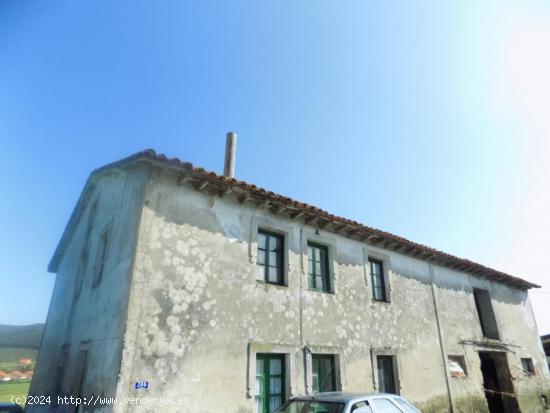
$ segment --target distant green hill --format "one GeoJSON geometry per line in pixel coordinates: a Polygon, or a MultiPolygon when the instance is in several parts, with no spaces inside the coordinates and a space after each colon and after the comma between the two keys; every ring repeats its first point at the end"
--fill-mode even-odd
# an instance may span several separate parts
{"type": "Polygon", "coordinates": [[[36,324],[20,326],[12,325],[4,325],[0,324],[0,348],[4,347],[27,349],[33,349],[37,350],[39,348],[43,330],[44,328],[44,324],[36,324]]]}
{"type": "Polygon", "coordinates": [[[7,369],[15,367],[17,361],[23,358],[29,358],[36,361],[38,350],[40,345],[42,333],[44,328],[44,324],[37,324],[21,326],[7,325],[0,324],[0,370],[7,369]]]}

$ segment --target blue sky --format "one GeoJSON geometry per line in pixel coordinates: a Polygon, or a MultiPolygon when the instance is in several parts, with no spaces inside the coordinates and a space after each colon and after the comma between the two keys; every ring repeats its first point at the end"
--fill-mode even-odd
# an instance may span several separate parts
{"type": "Polygon", "coordinates": [[[140,1],[64,1],[40,2],[5,0],[0,3],[0,153],[0,233],[2,304],[0,323],[19,324],[45,321],[54,279],[45,269],[90,170],[148,147],[218,172],[222,170],[225,133],[234,129],[238,134],[237,177],[330,211],[543,284],[543,288],[531,294],[541,332],[550,333],[550,282],[543,262],[550,245],[545,235],[550,231],[547,158],[550,154],[550,125],[547,114],[550,103],[550,6],[544,1],[308,1],[162,2],[140,1]]]}

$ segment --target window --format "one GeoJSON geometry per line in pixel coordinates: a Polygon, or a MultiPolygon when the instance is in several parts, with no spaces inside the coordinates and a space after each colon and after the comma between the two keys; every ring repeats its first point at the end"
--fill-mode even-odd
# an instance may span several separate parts
{"type": "Polygon", "coordinates": [[[281,235],[259,230],[257,240],[257,279],[269,283],[283,285],[284,283],[283,259],[284,243],[284,237],[281,235]]]}
{"type": "Polygon", "coordinates": [[[96,263],[95,270],[95,274],[93,282],[92,287],[95,287],[100,284],[102,279],[105,267],[108,251],[109,236],[110,232],[109,227],[100,236],[98,245],[96,263]]]}
{"type": "Polygon", "coordinates": [[[85,241],[86,245],[89,245],[90,237],[95,220],[97,215],[98,205],[98,200],[96,199],[91,208],[90,211],[88,218],[87,227],[86,225],[85,241]]]}
{"type": "Polygon", "coordinates": [[[486,290],[474,288],[473,292],[476,306],[483,334],[487,338],[499,340],[499,335],[494,313],[489,292],[486,290]]]}
{"type": "Polygon", "coordinates": [[[521,361],[523,372],[528,375],[534,375],[535,373],[533,362],[531,358],[521,358],[521,361]]]}
{"type": "Polygon", "coordinates": [[[448,369],[451,377],[465,377],[467,374],[465,364],[465,360],[463,356],[457,355],[448,355],[448,369]]]}
{"type": "Polygon", "coordinates": [[[328,247],[314,243],[308,242],[308,269],[309,287],[310,289],[325,292],[330,292],[330,280],[328,254],[328,247]]]}
{"type": "Polygon", "coordinates": [[[372,290],[373,298],[378,301],[387,301],[386,286],[383,262],[379,260],[373,259],[369,257],[369,263],[371,278],[372,290]]]}
{"type": "Polygon", "coordinates": [[[393,402],[388,399],[382,398],[375,398],[377,399],[373,399],[369,402],[375,407],[377,413],[401,413],[401,411],[393,402]]]}
{"type": "Polygon", "coordinates": [[[83,282],[87,268],[88,262],[88,255],[89,253],[87,247],[83,252],[80,261],[75,282],[75,290],[74,299],[78,298],[80,294],[83,282]]]}
{"type": "Polygon", "coordinates": [[[335,356],[331,354],[312,354],[312,383],[314,392],[324,392],[335,391],[337,390],[336,375],[336,369],[335,356]]]}
{"type": "Polygon", "coordinates": [[[377,356],[378,390],[382,393],[386,393],[397,394],[396,389],[396,377],[394,369],[394,356],[382,355],[377,356]]]}
{"type": "Polygon", "coordinates": [[[285,354],[257,354],[256,363],[256,413],[273,413],[282,405],[285,400],[285,391],[286,387],[285,380],[285,354]]]}

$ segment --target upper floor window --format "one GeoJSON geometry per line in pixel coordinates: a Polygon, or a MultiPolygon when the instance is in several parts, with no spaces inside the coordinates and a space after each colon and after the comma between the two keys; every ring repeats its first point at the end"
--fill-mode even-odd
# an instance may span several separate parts
{"type": "Polygon", "coordinates": [[[384,271],[384,265],[382,261],[368,257],[371,279],[372,290],[373,298],[378,301],[388,301],[387,297],[386,288],[386,281],[384,271]]]}
{"type": "Polygon", "coordinates": [[[485,337],[498,340],[499,336],[496,320],[491,301],[491,298],[488,291],[483,289],[474,288],[474,298],[483,334],[485,337]]]}
{"type": "Polygon", "coordinates": [[[105,268],[108,252],[108,247],[110,235],[110,227],[108,227],[100,236],[97,249],[96,261],[94,271],[95,269],[94,279],[91,287],[95,287],[100,284],[102,279],[105,268]]]}
{"type": "Polygon", "coordinates": [[[96,219],[98,208],[98,200],[96,199],[91,208],[88,217],[87,225],[86,226],[85,241],[85,245],[89,247],[90,238],[94,224],[96,219]]]}
{"type": "Polygon", "coordinates": [[[259,230],[257,240],[257,257],[256,278],[259,280],[274,284],[283,285],[284,283],[284,269],[283,265],[284,257],[284,236],[263,230],[259,230]]]}
{"type": "Polygon", "coordinates": [[[331,292],[330,279],[329,266],[328,247],[326,246],[310,242],[308,242],[308,283],[310,289],[326,292],[331,292]]]}
{"type": "Polygon", "coordinates": [[[75,290],[74,299],[78,298],[80,294],[87,269],[89,252],[90,251],[86,247],[82,253],[79,265],[77,271],[75,290]]]}

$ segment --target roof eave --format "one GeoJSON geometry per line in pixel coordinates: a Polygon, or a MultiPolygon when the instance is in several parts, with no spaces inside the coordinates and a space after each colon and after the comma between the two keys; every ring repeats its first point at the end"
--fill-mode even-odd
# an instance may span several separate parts
{"type": "Polygon", "coordinates": [[[85,200],[87,196],[93,189],[97,177],[108,171],[112,171],[113,169],[123,167],[140,160],[148,158],[144,154],[144,152],[140,152],[133,155],[115,162],[105,165],[92,171],[88,177],[74,209],[64,230],[60,240],[57,245],[53,255],[46,270],[51,273],[57,273],[61,259],[66,251],[66,248],[79,221],[81,215],[85,208],[85,200]]]}
{"type": "Polygon", "coordinates": [[[183,173],[180,183],[191,181],[196,190],[215,189],[221,197],[231,193],[242,203],[249,201],[254,202],[260,207],[273,211],[292,211],[291,219],[302,219],[313,226],[322,222],[325,229],[376,247],[394,251],[448,268],[463,272],[523,290],[541,287],[536,284],[487,267],[408,240],[390,233],[366,226],[358,222],[331,214],[321,209],[266,190],[239,180],[219,175],[175,158],[168,158],[150,149],[135,154],[119,161],[101,167],[92,172],[73,212],[48,268],[49,272],[56,272],[67,243],[82,212],[84,199],[96,176],[115,167],[125,166],[137,161],[146,161],[155,166],[177,170],[183,173]]]}

